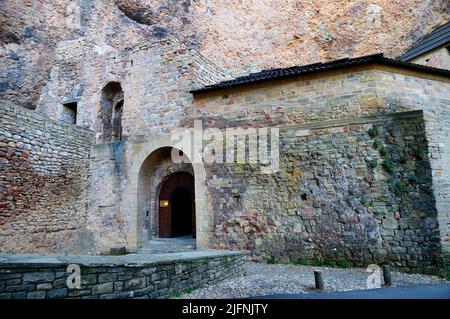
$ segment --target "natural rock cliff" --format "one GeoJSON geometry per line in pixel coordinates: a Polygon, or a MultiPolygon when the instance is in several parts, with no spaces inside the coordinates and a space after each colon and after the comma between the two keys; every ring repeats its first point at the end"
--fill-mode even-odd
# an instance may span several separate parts
{"type": "Polygon", "coordinates": [[[355,0],[351,1],[297,0],[219,0],[215,1],[205,0],[163,0],[104,0],[100,1],[80,0],[5,0],[0,3],[1,18],[0,29],[0,99],[10,101],[28,108],[35,108],[55,57],[55,49],[60,41],[75,39],[82,37],[103,47],[117,50],[130,46],[144,39],[174,35],[187,44],[195,47],[204,55],[219,65],[239,72],[310,63],[348,56],[355,56],[382,51],[391,56],[396,57],[406,50],[409,46],[436,27],[449,20],[450,4],[444,0],[355,0]]]}

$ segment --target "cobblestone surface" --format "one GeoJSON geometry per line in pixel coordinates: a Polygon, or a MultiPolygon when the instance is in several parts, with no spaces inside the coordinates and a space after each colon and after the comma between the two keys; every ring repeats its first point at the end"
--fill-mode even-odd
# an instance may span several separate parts
{"type": "MultiPolygon", "coordinates": [[[[226,280],[216,284],[208,286],[180,296],[180,298],[194,299],[197,298],[210,298],[214,299],[227,298],[239,298],[275,294],[298,293],[309,293],[314,290],[314,280],[313,269],[321,269],[325,283],[325,288],[327,292],[336,291],[345,291],[366,289],[366,282],[369,274],[362,268],[353,268],[347,269],[305,266],[274,264],[267,264],[247,262],[247,274],[248,275],[226,280]]],[[[431,283],[437,284],[448,282],[440,277],[415,274],[409,274],[392,272],[393,286],[417,285],[431,283]]]]}

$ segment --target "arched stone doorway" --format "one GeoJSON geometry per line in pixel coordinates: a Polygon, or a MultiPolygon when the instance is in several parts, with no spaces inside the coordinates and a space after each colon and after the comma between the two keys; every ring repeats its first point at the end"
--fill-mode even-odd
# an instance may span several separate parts
{"type": "Polygon", "coordinates": [[[158,238],[170,238],[189,235],[196,238],[195,205],[195,186],[194,169],[187,156],[183,163],[174,163],[171,156],[173,147],[162,147],[152,152],[145,160],[142,165],[139,173],[138,196],[138,204],[142,203],[140,211],[142,223],[142,245],[150,240],[158,238]],[[189,192],[189,197],[185,194],[189,192]]]}
{"type": "Polygon", "coordinates": [[[178,172],[170,175],[162,184],[159,195],[159,229],[158,233],[160,238],[166,238],[186,236],[191,236],[195,238],[195,202],[194,179],[191,174],[184,172],[178,172]]]}
{"type": "Polygon", "coordinates": [[[172,162],[169,156],[175,145],[171,135],[162,135],[155,139],[151,139],[125,144],[125,151],[129,169],[127,171],[128,182],[123,193],[123,209],[130,212],[127,220],[130,227],[127,236],[127,242],[131,251],[139,251],[148,241],[158,237],[158,211],[159,191],[165,179],[172,174],[178,172],[188,172],[194,177],[195,191],[195,215],[196,237],[195,242],[197,249],[205,249],[209,247],[210,226],[213,222],[212,208],[206,188],[206,173],[202,163],[192,163],[191,158],[186,155],[187,162],[182,164],[176,164],[172,162]]]}

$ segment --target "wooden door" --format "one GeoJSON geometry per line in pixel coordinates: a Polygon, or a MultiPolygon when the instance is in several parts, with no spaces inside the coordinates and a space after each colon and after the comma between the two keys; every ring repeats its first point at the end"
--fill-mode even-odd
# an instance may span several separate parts
{"type": "Polygon", "coordinates": [[[172,200],[180,200],[180,196],[178,195],[182,189],[187,191],[190,197],[192,204],[190,202],[189,207],[184,207],[185,213],[191,216],[191,220],[187,220],[193,224],[188,227],[192,229],[192,233],[195,237],[195,212],[193,209],[195,200],[194,185],[194,180],[193,176],[187,173],[182,172],[178,173],[175,173],[169,176],[163,184],[160,191],[158,207],[159,205],[159,238],[168,238],[185,234],[183,232],[183,227],[186,223],[186,219],[175,216],[180,212],[180,202],[173,203],[172,200]]]}

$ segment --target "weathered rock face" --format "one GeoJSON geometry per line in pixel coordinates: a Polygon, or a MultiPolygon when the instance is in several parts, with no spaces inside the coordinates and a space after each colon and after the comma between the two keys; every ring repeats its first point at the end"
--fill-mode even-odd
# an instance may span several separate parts
{"type": "Polygon", "coordinates": [[[382,51],[391,56],[398,56],[414,42],[437,26],[449,19],[449,5],[445,0],[369,1],[281,1],[277,0],[255,1],[202,1],[107,0],[94,2],[86,0],[69,1],[27,0],[7,0],[1,2],[2,22],[0,28],[0,37],[2,44],[0,51],[0,97],[28,108],[35,108],[55,57],[55,49],[59,42],[81,38],[95,43],[104,49],[120,50],[133,45],[144,39],[159,38],[168,34],[174,35],[187,44],[192,45],[218,65],[237,71],[303,64],[347,56],[353,56],[382,51]]]}
{"type": "Polygon", "coordinates": [[[33,1],[29,0],[19,1],[6,0],[0,4],[0,10],[2,14],[2,22],[0,28],[0,38],[2,45],[0,49],[1,71],[0,90],[2,98],[28,108],[34,108],[38,99],[46,79],[46,75],[50,68],[54,57],[54,50],[57,43],[63,39],[82,35],[78,31],[69,27],[71,1],[64,0],[56,3],[51,1],[33,1]]]}

